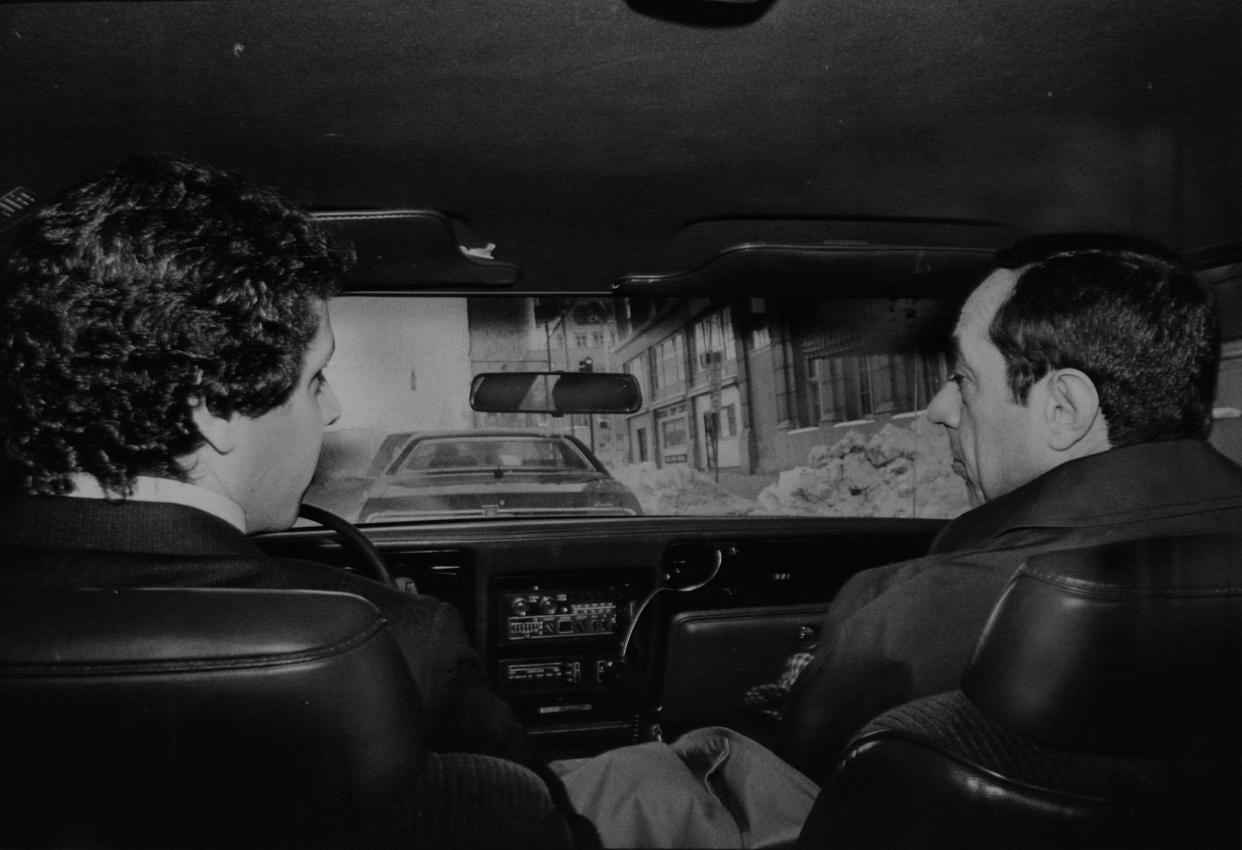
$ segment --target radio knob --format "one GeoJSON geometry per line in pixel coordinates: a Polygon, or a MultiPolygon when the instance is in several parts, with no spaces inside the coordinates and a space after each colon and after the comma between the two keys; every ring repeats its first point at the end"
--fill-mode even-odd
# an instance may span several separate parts
{"type": "Polygon", "coordinates": [[[542,597],[539,602],[539,609],[542,614],[551,614],[555,613],[555,606],[550,597],[542,597]]]}
{"type": "Polygon", "coordinates": [[[529,608],[526,601],[520,598],[515,598],[511,604],[511,611],[517,616],[525,616],[528,612],[529,608]]]}

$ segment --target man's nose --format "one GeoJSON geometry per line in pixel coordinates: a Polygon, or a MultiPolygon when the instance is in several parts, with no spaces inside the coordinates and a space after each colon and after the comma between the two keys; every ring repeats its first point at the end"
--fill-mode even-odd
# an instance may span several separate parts
{"type": "Polygon", "coordinates": [[[322,393],[320,397],[321,417],[325,428],[335,423],[341,417],[342,409],[340,402],[330,384],[325,381],[322,393]]]}
{"type": "Polygon", "coordinates": [[[926,415],[931,422],[950,428],[958,427],[960,411],[960,398],[958,386],[952,381],[947,381],[936,394],[928,406],[926,415]]]}

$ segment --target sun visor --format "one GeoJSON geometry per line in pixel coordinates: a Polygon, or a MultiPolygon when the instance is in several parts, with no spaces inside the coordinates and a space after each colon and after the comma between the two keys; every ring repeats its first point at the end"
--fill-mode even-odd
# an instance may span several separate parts
{"type": "Polygon", "coordinates": [[[489,245],[475,247],[464,245],[451,219],[442,213],[426,210],[382,210],[367,211],[315,212],[315,217],[326,225],[342,243],[352,246],[357,258],[355,270],[344,286],[347,291],[360,294],[463,288],[501,288],[513,286],[523,275],[519,266],[490,259],[489,245]]]}
{"type": "Polygon", "coordinates": [[[677,273],[626,276],[614,284],[615,293],[627,296],[753,296],[914,297],[933,298],[955,296],[976,284],[990,267],[994,253],[992,249],[850,244],[809,245],[793,244],[740,244],[724,249],[694,269],[677,273]]]}

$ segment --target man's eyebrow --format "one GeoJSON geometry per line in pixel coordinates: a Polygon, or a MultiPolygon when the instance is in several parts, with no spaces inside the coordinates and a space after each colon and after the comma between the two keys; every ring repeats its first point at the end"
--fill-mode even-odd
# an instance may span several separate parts
{"type": "Polygon", "coordinates": [[[950,339],[950,344],[946,346],[942,349],[950,367],[955,366],[957,362],[961,357],[960,339],[955,332],[950,339]]]}
{"type": "Polygon", "coordinates": [[[960,337],[956,334],[953,335],[953,344],[948,353],[949,367],[955,371],[962,369],[970,370],[970,367],[965,358],[961,344],[960,337]]]}

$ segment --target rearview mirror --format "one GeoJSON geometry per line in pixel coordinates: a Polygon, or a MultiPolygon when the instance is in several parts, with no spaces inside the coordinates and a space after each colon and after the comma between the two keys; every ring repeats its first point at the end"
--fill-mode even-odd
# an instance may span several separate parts
{"type": "Polygon", "coordinates": [[[635,377],[624,373],[568,372],[521,372],[517,373],[482,373],[473,377],[470,394],[471,409],[482,412],[522,412],[564,414],[585,413],[633,413],[642,405],[641,390],[635,377]]]}

